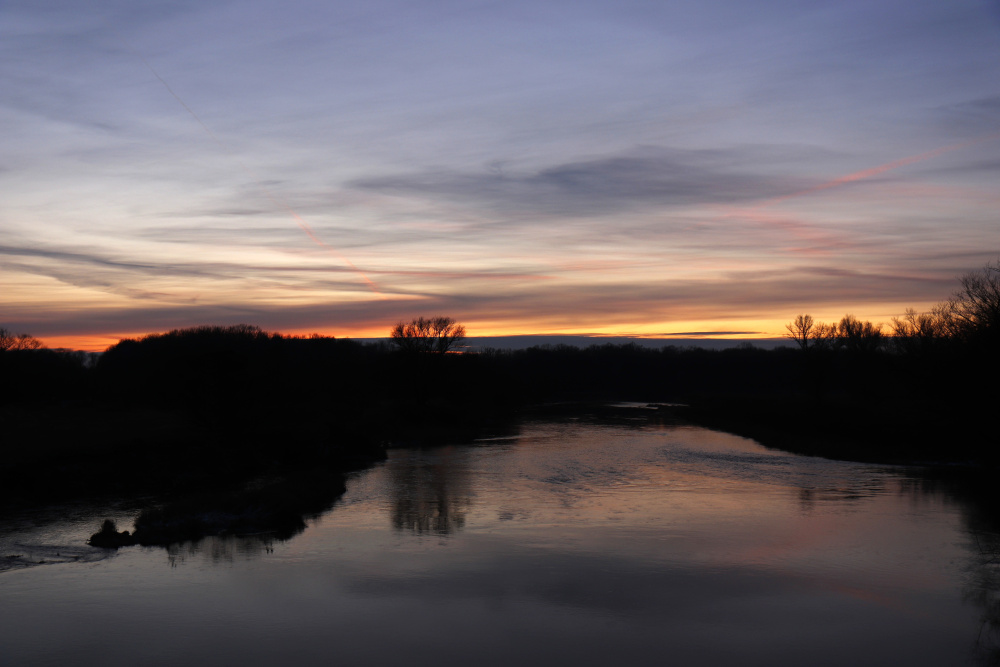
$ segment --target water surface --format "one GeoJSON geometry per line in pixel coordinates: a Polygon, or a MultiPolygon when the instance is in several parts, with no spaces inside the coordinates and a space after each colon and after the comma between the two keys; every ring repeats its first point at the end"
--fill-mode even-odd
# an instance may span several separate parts
{"type": "Polygon", "coordinates": [[[974,665],[992,656],[995,533],[971,527],[970,510],[948,490],[927,482],[916,469],[830,461],[769,450],[750,440],[698,428],[645,424],[637,419],[614,424],[572,420],[525,422],[517,435],[433,449],[392,451],[386,463],[354,475],[342,500],[287,543],[261,536],[212,538],[167,549],[134,547],[108,553],[82,544],[106,514],[127,526],[135,510],[124,507],[76,508],[66,520],[8,522],[0,544],[5,563],[0,579],[0,661],[4,664],[353,664],[804,665],[974,665]]]}

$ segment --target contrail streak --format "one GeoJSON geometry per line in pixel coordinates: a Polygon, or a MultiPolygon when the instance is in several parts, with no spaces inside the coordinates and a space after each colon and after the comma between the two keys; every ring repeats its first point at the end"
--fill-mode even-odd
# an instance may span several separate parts
{"type": "Polygon", "coordinates": [[[849,245],[848,241],[827,234],[802,221],[790,218],[784,219],[766,210],[788,200],[835,188],[873,177],[897,168],[931,159],[947,153],[1000,138],[1000,131],[969,140],[945,146],[918,154],[905,157],[870,168],[854,172],[802,190],[764,200],[752,205],[736,208],[731,208],[719,219],[730,219],[734,218],[757,223],[762,226],[776,229],[809,245],[793,250],[800,253],[815,254],[838,246],[843,247],[849,245]]]}
{"type": "Polygon", "coordinates": [[[872,177],[900,167],[930,159],[944,154],[971,146],[1000,138],[1000,132],[966,141],[942,147],[919,154],[906,157],[871,168],[855,172],[821,184],[796,192],[766,200],[750,208],[759,209],[774,205],[790,199],[837,187],[872,177]]]}
{"type": "Polygon", "coordinates": [[[320,239],[302,217],[284,200],[270,191],[259,177],[250,170],[242,161],[235,157],[234,153],[202,120],[194,110],[185,103],[142,54],[135,49],[119,34],[115,33],[127,50],[140,60],[153,75],[174,98],[202,128],[213,141],[226,153],[234,157],[241,168],[271,202],[278,208],[284,209],[295,221],[302,231],[317,245],[323,248],[353,270],[368,286],[371,290],[381,298],[386,298],[371,279],[358,267],[334,248],[320,239]]]}

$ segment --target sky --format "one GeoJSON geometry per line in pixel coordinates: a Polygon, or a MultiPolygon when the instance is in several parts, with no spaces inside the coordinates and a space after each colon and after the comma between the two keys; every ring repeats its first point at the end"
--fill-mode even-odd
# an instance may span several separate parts
{"type": "Polygon", "coordinates": [[[419,316],[450,315],[466,325],[469,335],[558,334],[779,336],[799,312],[832,322],[846,313],[885,323],[909,307],[924,311],[956,291],[959,276],[1000,258],[1000,0],[755,0],[696,0],[316,1],[0,0],[0,327],[37,336],[51,346],[101,350],[122,337],[197,325],[249,323],[284,333],[365,337],[386,335],[393,323],[419,316]]]}

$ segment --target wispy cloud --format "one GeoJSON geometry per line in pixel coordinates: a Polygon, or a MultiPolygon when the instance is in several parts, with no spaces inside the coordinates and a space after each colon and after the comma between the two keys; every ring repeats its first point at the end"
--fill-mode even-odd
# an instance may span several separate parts
{"type": "Polygon", "coordinates": [[[793,156],[803,160],[811,152],[804,148],[772,148],[750,146],[723,150],[695,150],[660,147],[642,147],[613,156],[584,159],[557,164],[533,172],[523,173],[511,167],[496,167],[478,172],[430,169],[415,173],[359,178],[347,186],[393,194],[454,200],[506,212],[527,212],[549,216],[594,216],[652,207],[672,207],[752,201],[776,196],[805,182],[795,177],[770,176],[761,172],[759,159],[768,156],[773,164],[776,152],[785,160],[793,156]]]}
{"type": "Polygon", "coordinates": [[[979,134],[987,134],[1000,131],[1000,95],[994,95],[976,98],[941,106],[935,110],[939,116],[942,123],[947,129],[964,134],[972,133],[979,134]]]}

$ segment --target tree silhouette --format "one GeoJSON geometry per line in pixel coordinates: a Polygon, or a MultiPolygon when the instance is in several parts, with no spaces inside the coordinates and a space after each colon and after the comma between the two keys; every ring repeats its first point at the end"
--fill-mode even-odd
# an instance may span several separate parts
{"type": "Polygon", "coordinates": [[[796,342],[802,350],[808,349],[812,336],[814,325],[814,321],[811,315],[805,314],[799,314],[793,322],[785,325],[789,332],[786,336],[796,342]]]}
{"type": "Polygon", "coordinates": [[[869,321],[861,321],[849,313],[843,317],[837,327],[838,344],[851,351],[858,352],[875,352],[881,347],[883,340],[882,324],[873,324],[869,321]]]}
{"type": "Polygon", "coordinates": [[[813,348],[830,348],[837,337],[837,325],[815,322],[811,315],[800,313],[792,323],[786,324],[786,328],[790,332],[785,336],[795,341],[801,349],[806,350],[813,348]]]}
{"type": "Polygon", "coordinates": [[[465,328],[450,317],[434,317],[430,318],[418,317],[407,323],[399,322],[392,329],[390,333],[391,340],[401,351],[416,352],[432,352],[443,354],[451,350],[465,338],[465,328]]]}
{"type": "Polygon", "coordinates": [[[39,340],[27,334],[14,335],[8,330],[4,328],[0,328],[0,351],[17,350],[35,350],[44,347],[43,343],[39,340]]]}
{"type": "Polygon", "coordinates": [[[948,301],[952,313],[959,324],[959,328],[964,339],[987,340],[996,338],[1000,329],[1000,260],[963,276],[960,280],[962,288],[948,301]]]}
{"type": "Polygon", "coordinates": [[[907,308],[902,318],[892,318],[891,324],[892,332],[891,344],[896,351],[902,353],[926,353],[941,346],[947,340],[954,337],[956,322],[949,303],[943,303],[936,306],[929,312],[917,313],[913,308],[907,308]]]}

